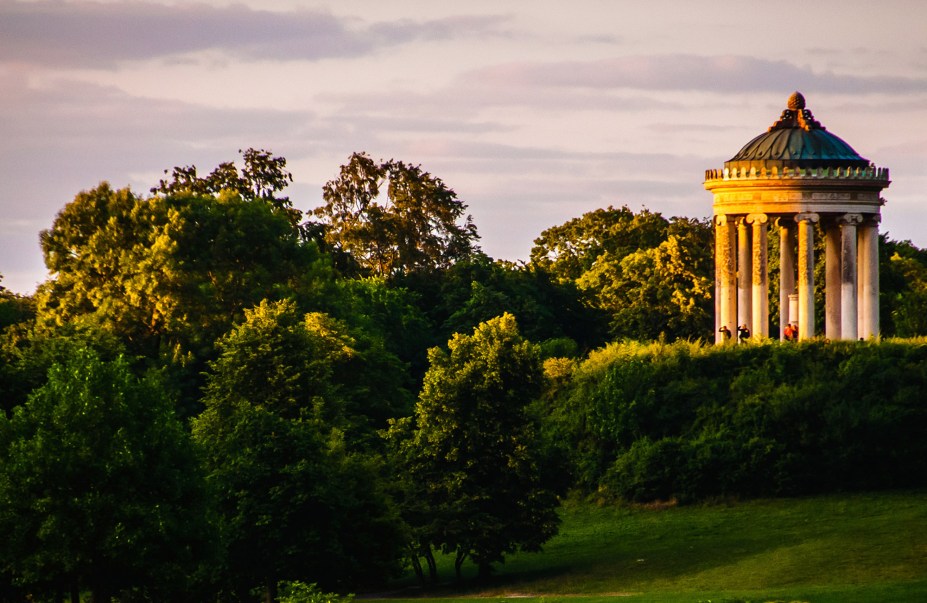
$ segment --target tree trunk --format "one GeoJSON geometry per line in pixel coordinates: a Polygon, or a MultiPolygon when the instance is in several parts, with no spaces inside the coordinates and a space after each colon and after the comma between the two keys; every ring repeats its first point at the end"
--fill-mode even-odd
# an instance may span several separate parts
{"type": "Polygon", "coordinates": [[[438,580],[438,577],[436,561],[434,557],[433,552],[430,546],[427,546],[424,550],[426,561],[428,565],[429,571],[429,579],[432,584],[436,584],[438,580]]]}
{"type": "Polygon", "coordinates": [[[418,548],[410,544],[409,547],[409,556],[413,569],[418,581],[421,586],[425,586],[425,579],[421,563],[419,559],[419,553],[418,548]]]}
{"type": "Polygon", "coordinates": [[[467,553],[461,549],[458,549],[455,561],[455,575],[457,580],[460,581],[461,577],[461,569],[464,562],[467,556],[467,553]]]}
{"type": "Polygon", "coordinates": [[[266,584],[265,583],[263,602],[266,603],[274,603],[277,597],[277,584],[276,580],[272,578],[268,578],[266,584]]]}

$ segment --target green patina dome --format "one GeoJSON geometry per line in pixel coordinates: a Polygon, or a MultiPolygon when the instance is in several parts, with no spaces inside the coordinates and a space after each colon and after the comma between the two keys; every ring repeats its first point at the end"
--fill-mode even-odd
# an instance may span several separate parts
{"type": "Polygon", "coordinates": [[[839,137],[830,133],[814,119],[810,111],[805,108],[805,98],[797,91],[788,100],[787,106],[779,120],[772,125],[767,132],[756,137],[745,145],[735,156],[725,163],[726,169],[765,169],[791,167],[811,168],[822,167],[868,167],[870,163],[839,137]]]}

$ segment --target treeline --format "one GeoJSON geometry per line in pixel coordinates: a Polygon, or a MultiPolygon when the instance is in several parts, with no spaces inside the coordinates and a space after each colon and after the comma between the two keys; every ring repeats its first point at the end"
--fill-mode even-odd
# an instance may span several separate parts
{"type": "MultiPolygon", "coordinates": [[[[713,260],[710,222],[624,208],[599,209],[540,233],[527,264],[496,261],[479,251],[477,229],[453,189],[418,166],[354,154],[323,190],[324,204],[304,217],[284,194],[291,177],[281,157],[249,148],[240,167],[228,161],[203,176],[194,166],[176,167],[145,195],[103,184],[75,196],[40,238],[50,277],[31,297],[0,293],[0,599],[75,600],[87,592],[96,600],[241,600],[278,598],[278,585],[301,581],[340,591],[377,587],[409,568],[424,582],[437,580],[436,552],[454,554],[457,574],[470,561],[484,577],[510,552],[539,549],[557,530],[556,497],[571,491],[610,500],[697,499],[917,484],[922,416],[914,405],[923,372],[918,345],[755,345],[715,350],[693,342],[713,339],[713,260]]],[[[896,334],[927,333],[927,255],[912,245],[882,239],[882,324],[896,334]]]]}

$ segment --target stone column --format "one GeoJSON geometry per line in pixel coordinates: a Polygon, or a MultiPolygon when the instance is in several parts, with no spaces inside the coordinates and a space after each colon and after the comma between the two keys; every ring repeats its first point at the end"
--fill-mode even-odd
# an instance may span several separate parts
{"type": "Polygon", "coordinates": [[[862,338],[878,337],[880,332],[879,313],[879,277],[878,224],[879,216],[875,215],[864,221],[859,229],[859,271],[858,294],[860,318],[858,336],[862,338]]]}
{"type": "Polygon", "coordinates": [[[827,223],[825,229],[825,336],[833,340],[841,339],[841,318],[842,314],[841,279],[841,224],[837,219],[827,223]]]}
{"type": "Polygon", "coordinates": [[[858,312],[857,303],[858,299],[857,276],[857,226],[862,220],[862,216],[858,214],[846,214],[839,219],[841,232],[841,267],[840,271],[841,281],[840,285],[842,314],[841,327],[841,339],[856,340],[858,336],[858,312]]]}
{"type": "Polygon", "coordinates": [[[768,337],[768,325],[769,321],[768,302],[769,295],[768,276],[768,253],[767,230],[768,218],[766,214],[751,214],[747,216],[747,221],[752,224],[752,323],[750,327],[754,337],[764,338],[768,337]]]}
{"type": "Polygon", "coordinates": [[[784,340],[785,336],[784,330],[791,320],[797,318],[790,315],[790,308],[789,295],[795,291],[795,266],[794,243],[795,223],[790,219],[779,218],[777,221],[780,228],[780,292],[779,306],[780,314],[780,340],[784,340]]]}
{"type": "Polygon", "coordinates": [[[738,291],[737,300],[737,325],[752,325],[752,257],[751,232],[746,218],[742,218],[737,221],[737,287],[738,291]]]}
{"type": "MultiPolygon", "coordinates": [[[[737,307],[737,288],[735,246],[736,242],[736,232],[733,220],[728,216],[720,215],[715,217],[716,231],[716,269],[719,282],[719,327],[724,326],[731,330],[732,334],[736,333],[737,307]]],[[[716,329],[716,342],[723,343],[723,339],[720,333],[716,329]]]]}
{"type": "Polygon", "coordinates": [[[817,213],[802,213],[795,216],[798,226],[798,333],[800,341],[813,338],[815,334],[814,301],[814,224],[820,219],[817,213]]]}

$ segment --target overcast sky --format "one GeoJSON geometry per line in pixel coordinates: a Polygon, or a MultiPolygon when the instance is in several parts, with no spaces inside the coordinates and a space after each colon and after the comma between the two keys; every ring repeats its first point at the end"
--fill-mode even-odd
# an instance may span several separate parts
{"type": "Polygon", "coordinates": [[[75,195],[104,181],[145,194],[171,166],[194,164],[206,173],[222,161],[239,160],[238,148],[263,148],[286,158],[295,180],[289,195],[301,210],[319,206],[322,187],[355,150],[416,164],[443,179],[470,208],[485,252],[497,259],[524,260],[540,231],[608,204],[700,218],[711,214],[711,195],[703,189],[704,169],[717,168],[777,119],[792,91],[802,91],[815,118],[864,157],[892,171],[881,228],[891,237],[927,247],[927,7],[921,0],[780,2],[718,1],[522,0],[341,0],[129,1],[0,0],[0,273],[5,287],[26,294],[47,277],[38,244],[39,233],[75,195]]]}

